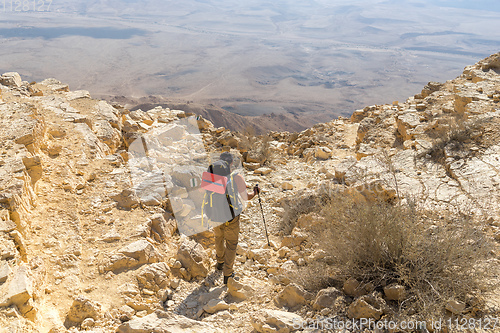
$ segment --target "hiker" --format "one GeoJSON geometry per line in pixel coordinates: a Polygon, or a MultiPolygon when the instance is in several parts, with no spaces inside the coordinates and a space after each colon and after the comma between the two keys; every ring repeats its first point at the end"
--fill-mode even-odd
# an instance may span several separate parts
{"type": "MultiPolygon", "coordinates": [[[[213,209],[218,211],[209,214],[209,217],[217,222],[224,222],[213,228],[215,239],[216,258],[217,262],[216,268],[223,271],[224,279],[224,284],[227,284],[229,278],[234,276],[233,264],[235,259],[240,227],[239,221],[243,206],[238,194],[244,200],[251,200],[259,191],[258,185],[254,187],[252,192],[247,193],[246,188],[246,184],[242,176],[235,172],[231,172],[231,166],[233,162],[233,156],[228,152],[223,152],[220,156],[220,160],[210,165],[209,172],[224,176],[228,176],[228,181],[226,191],[222,199],[217,199],[223,202],[213,209]]],[[[214,200],[209,196],[203,201],[207,208],[211,206],[214,200]]]]}

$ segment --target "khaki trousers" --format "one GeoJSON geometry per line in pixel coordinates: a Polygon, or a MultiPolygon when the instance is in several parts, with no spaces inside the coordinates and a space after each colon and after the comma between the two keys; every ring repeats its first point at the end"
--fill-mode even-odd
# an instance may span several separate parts
{"type": "Polygon", "coordinates": [[[233,267],[236,255],[236,250],[238,242],[239,233],[240,229],[239,219],[239,215],[232,220],[228,222],[222,224],[214,228],[216,256],[217,263],[224,263],[223,268],[223,272],[224,276],[230,276],[234,272],[233,267]]]}

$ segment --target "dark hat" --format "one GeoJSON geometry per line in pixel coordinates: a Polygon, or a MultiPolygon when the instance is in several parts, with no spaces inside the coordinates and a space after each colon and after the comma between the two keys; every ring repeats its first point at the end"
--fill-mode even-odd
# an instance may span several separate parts
{"type": "Polygon", "coordinates": [[[233,156],[228,152],[224,152],[220,155],[220,159],[229,163],[230,165],[233,161],[233,156]]]}

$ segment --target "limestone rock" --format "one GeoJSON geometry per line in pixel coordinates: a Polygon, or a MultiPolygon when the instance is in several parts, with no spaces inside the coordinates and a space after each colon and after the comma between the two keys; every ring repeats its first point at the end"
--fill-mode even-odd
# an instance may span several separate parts
{"type": "Polygon", "coordinates": [[[466,307],[466,304],[462,302],[459,302],[455,300],[449,300],[447,303],[445,309],[457,315],[462,314],[466,307]]]}
{"type": "Polygon", "coordinates": [[[367,293],[366,292],[360,282],[353,278],[351,278],[344,282],[343,289],[343,291],[348,295],[354,297],[358,297],[363,295],[367,293]]]}
{"type": "Polygon", "coordinates": [[[139,240],[132,243],[120,249],[118,252],[126,256],[137,260],[138,264],[142,264],[151,263],[158,261],[158,254],[156,250],[153,245],[146,240],[139,240]]]}
{"type": "Polygon", "coordinates": [[[247,252],[247,254],[248,258],[252,259],[255,261],[263,263],[267,262],[269,260],[271,253],[270,249],[252,249],[247,252]]]}
{"type": "Polygon", "coordinates": [[[9,72],[2,74],[0,77],[0,84],[10,87],[21,87],[22,83],[22,80],[20,76],[17,72],[9,72]]]}
{"type": "Polygon", "coordinates": [[[88,318],[93,318],[95,321],[101,317],[101,305],[97,303],[90,300],[84,296],[80,296],[76,297],[67,315],[66,319],[72,323],[78,324],[82,322],[88,318]]]}
{"type": "Polygon", "coordinates": [[[261,167],[257,169],[253,172],[256,174],[266,175],[272,172],[272,169],[270,168],[265,167],[261,167]]]}
{"type": "Polygon", "coordinates": [[[6,261],[0,261],[0,283],[4,283],[5,282],[12,271],[12,270],[9,265],[6,261]]]}
{"type": "Polygon", "coordinates": [[[274,300],[276,306],[281,307],[293,308],[306,302],[306,293],[302,287],[298,285],[294,284],[290,284],[282,290],[274,300]]]}
{"type": "Polygon", "coordinates": [[[298,324],[302,324],[305,320],[300,316],[293,313],[283,311],[268,309],[266,309],[261,312],[261,316],[257,317],[251,322],[252,326],[257,332],[262,333],[275,332],[279,333],[283,333],[296,332],[298,324]]]}
{"type": "Polygon", "coordinates": [[[183,316],[172,313],[168,313],[163,311],[157,311],[141,318],[136,318],[124,323],[118,327],[117,333],[163,333],[197,333],[201,332],[206,333],[223,333],[223,330],[216,330],[211,324],[193,320],[183,316]]]}
{"type": "Polygon", "coordinates": [[[365,318],[367,319],[372,318],[378,320],[383,315],[383,311],[379,305],[371,300],[370,298],[366,297],[362,297],[357,299],[350,305],[348,309],[347,314],[349,318],[358,319],[365,318]]]}
{"type": "Polygon", "coordinates": [[[213,288],[210,292],[201,294],[198,299],[198,302],[202,304],[206,304],[209,301],[213,299],[218,299],[222,294],[224,292],[224,288],[219,287],[217,288],[213,288]]]}
{"type": "Polygon", "coordinates": [[[26,265],[21,265],[15,268],[13,273],[1,287],[0,292],[0,306],[9,306],[13,304],[19,306],[27,302],[32,296],[34,291],[33,288],[33,283],[31,271],[26,265]]]}
{"type": "Polygon", "coordinates": [[[208,269],[210,266],[207,255],[201,244],[198,243],[186,237],[184,237],[182,242],[178,250],[177,255],[177,259],[181,262],[183,267],[189,272],[192,277],[206,277],[208,273],[208,269]]]}
{"type": "Polygon", "coordinates": [[[384,293],[388,301],[389,300],[403,301],[406,295],[406,294],[404,286],[399,285],[395,284],[397,285],[392,285],[384,287],[384,293]]]}
{"type": "Polygon", "coordinates": [[[325,289],[321,290],[317,293],[316,297],[313,303],[313,309],[318,310],[320,310],[324,308],[330,308],[334,306],[336,301],[337,297],[342,296],[342,293],[337,289],[333,287],[332,287],[325,289]]]}
{"type": "Polygon", "coordinates": [[[253,288],[237,281],[232,278],[230,278],[227,285],[228,287],[228,293],[232,296],[240,300],[244,300],[252,296],[254,292],[253,288]]]}
{"type": "Polygon", "coordinates": [[[0,220],[0,232],[9,233],[12,231],[14,231],[16,229],[16,225],[13,221],[9,220],[0,220]]]}
{"type": "Polygon", "coordinates": [[[294,232],[289,236],[285,236],[282,241],[281,246],[283,247],[285,246],[291,248],[298,246],[308,238],[307,234],[294,230],[294,232]]]}
{"type": "Polygon", "coordinates": [[[142,267],[140,271],[137,275],[137,279],[139,286],[143,289],[147,289],[156,292],[169,286],[169,277],[170,269],[168,265],[164,262],[155,263],[142,267]]]}
{"type": "Polygon", "coordinates": [[[171,237],[174,233],[177,227],[175,220],[171,217],[167,222],[163,214],[156,214],[151,217],[151,222],[152,232],[157,234],[161,241],[165,241],[171,237]]]}
{"type": "Polygon", "coordinates": [[[119,208],[127,210],[133,209],[139,205],[139,200],[134,191],[133,191],[129,189],[125,189],[121,192],[110,196],[110,197],[117,202],[119,208]]]}
{"type": "Polygon", "coordinates": [[[327,147],[316,147],[315,152],[315,156],[316,158],[326,160],[330,158],[332,153],[331,149],[327,147]]]}
{"type": "Polygon", "coordinates": [[[203,310],[208,313],[214,313],[222,310],[226,310],[229,309],[229,305],[224,301],[220,299],[211,299],[203,308],[203,310]]]}

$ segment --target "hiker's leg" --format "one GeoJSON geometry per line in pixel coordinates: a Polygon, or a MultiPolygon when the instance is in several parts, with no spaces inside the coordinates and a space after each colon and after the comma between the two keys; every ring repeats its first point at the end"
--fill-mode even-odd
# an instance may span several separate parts
{"type": "Polygon", "coordinates": [[[217,263],[221,263],[225,261],[224,258],[225,253],[224,236],[223,224],[221,224],[213,229],[214,231],[215,243],[216,255],[216,259],[217,263]]]}
{"type": "Polygon", "coordinates": [[[224,276],[230,276],[233,272],[233,266],[236,254],[236,250],[238,242],[239,232],[240,228],[239,223],[239,216],[236,216],[229,225],[225,226],[225,234],[226,246],[224,266],[223,270],[224,276]]]}

